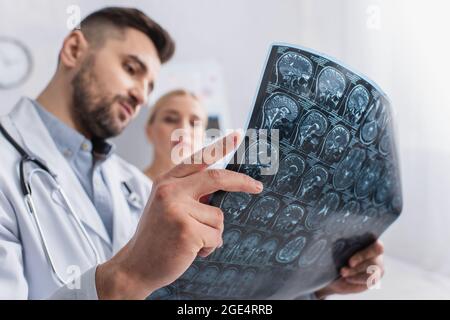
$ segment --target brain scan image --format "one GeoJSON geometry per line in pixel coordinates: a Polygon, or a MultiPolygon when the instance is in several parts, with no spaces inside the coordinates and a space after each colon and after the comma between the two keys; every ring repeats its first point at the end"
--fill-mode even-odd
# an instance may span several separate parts
{"type": "Polygon", "coordinates": [[[281,161],[275,180],[274,184],[274,188],[277,192],[282,193],[294,193],[296,190],[297,180],[298,182],[300,177],[303,173],[305,168],[305,163],[302,157],[296,154],[290,154],[281,161]]]}
{"type": "Polygon", "coordinates": [[[323,196],[318,202],[317,206],[308,214],[305,224],[308,229],[313,230],[317,229],[323,226],[323,225],[329,216],[335,213],[339,205],[340,200],[338,194],[331,192],[333,193],[328,193],[323,196]]]}
{"type": "Polygon", "coordinates": [[[352,90],[348,97],[346,106],[345,119],[353,125],[358,124],[363,114],[366,110],[369,103],[370,98],[369,93],[365,87],[361,85],[356,85],[352,90]]]}
{"type": "Polygon", "coordinates": [[[324,251],[326,247],[327,241],[324,239],[320,239],[322,240],[317,241],[308,248],[304,250],[299,260],[299,266],[304,267],[306,267],[310,265],[316,261],[321,255],[324,251]]]}
{"type": "Polygon", "coordinates": [[[214,285],[209,289],[209,294],[221,297],[225,297],[229,295],[229,292],[232,287],[236,282],[238,278],[239,274],[239,272],[237,268],[233,267],[228,267],[219,275],[214,285]]]}
{"type": "Polygon", "coordinates": [[[369,109],[368,114],[362,125],[360,133],[361,141],[366,144],[370,144],[374,142],[378,136],[380,131],[383,129],[388,119],[384,104],[383,104],[379,98],[374,101],[369,109]]]}
{"type": "Polygon", "coordinates": [[[321,137],[326,133],[328,126],[327,120],[323,114],[317,111],[310,111],[306,116],[298,128],[296,139],[296,144],[300,147],[306,152],[315,152],[319,145],[321,141],[321,137]]]}
{"type": "Polygon", "coordinates": [[[362,198],[368,196],[372,191],[375,187],[381,175],[383,168],[381,161],[375,160],[369,160],[365,166],[362,169],[357,179],[355,187],[355,194],[357,198],[362,198]]]}
{"type": "Polygon", "coordinates": [[[231,255],[233,251],[241,237],[241,233],[239,230],[235,229],[229,229],[224,232],[223,237],[223,245],[221,248],[217,248],[210,257],[209,259],[213,261],[226,261],[231,255]]]}
{"type": "Polygon", "coordinates": [[[259,244],[262,237],[258,234],[251,234],[245,238],[241,243],[238,243],[233,256],[232,261],[237,264],[247,263],[249,258],[254,252],[259,244]]]}
{"type": "Polygon", "coordinates": [[[337,110],[339,102],[343,95],[346,87],[346,83],[345,78],[341,72],[336,69],[332,67],[325,67],[320,73],[317,81],[318,101],[319,105],[328,110],[337,110]]]}
{"type": "MultiPolygon", "coordinates": [[[[268,175],[273,175],[273,170],[274,164],[279,164],[279,153],[278,148],[271,144],[269,140],[259,138],[257,142],[252,142],[245,151],[243,158],[238,161],[242,164],[240,170],[244,173],[248,175],[257,180],[264,182],[267,178],[268,175]]],[[[276,169],[279,168],[275,165],[276,169]]]]}
{"type": "Polygon", "coordinates": [[[192,282],[195,278],[197,275],[199,271],[199,267],[193,264],[192,264],[179,279],[176,286],[178,289],[183,291],[188,290],[193,287],[192,286],[192,282]]]}
{"type": "Polygon", "coordinates": [[[298,115],[298,107],[296,102],[291,98],[285,94],[277,93],[272,96],[268,99],[264,105],[263,110],[263,117],[264,123],[262,128],[270,130],[272,129],[276,129],[280,130],[280,138],[284,137],[283,134],[291,132],[294,125],[294,121],[298,115]]]}
{"type": "Polygon", "coordinates": [[[390,137],[386,132],[381,136],[379,144],[379,150],[381,154],[386,156],[387,155],[390,153],[391,147],[391,142],[390,137]]]}
{"type": "Polygon", "coordinates": [[[316,200],[320,194],[324,185],[325,185],[328,179],[328,173],[326,169],[318,165],[311,168],[305,175],[301,184],[299,191],[299,197],[303,200],[308,202],[316,200]]]}
{"type": "Polygon", "coordinates": [[[386,170],[382,178],[380,179],[376,188],[374,200],[377,205],[385,203],[393,196],[393,192],[395,187],[395,178],[394,180],[395,174],[394,169],[390,165],[386,170]]]}
{"type": "Polygon", "coordinates": [[[282,56],[279,60],[277,64],[278,78],[278,83],[283,87],[298,94],[304,93],[308,93],[309,89],[308,88],[310,79],[313,74],[313,68],[312,64],[309,59],[304,56],[294,52],[288,52],[282,56]]]}
{"type": "Polygon", "coordinates": [[[306,238],[302,236],[299,236],[290,241],[283,247],[279,250],[276,256],[276,260],[280,263],[290,263],[296,259],[300,254],[305,246],[306,242],[306,238]]]}
{"type": "Polygon", "coordinates": [[[284,233],[289,233],[295,230],[295,229],[299,224],[304,215],[304,211],[303,207],[298,204],[291,204],[283,209],[278,216],[274,226],[274,228],[277,232],[284,233]]]}
{"type": "MultiPolygon", "coordinates": [[[[372,80],[329,57],[308,49],[282,44],[276,44],[271,47],[251,112],[248,116],[242,142],[225,169],[248,175],[264,184],[262,192],[255,194],[219,190],[208,197],[208,204],[219,208],[224,212],[223,245],[206,257],[196,257],[191,267],[165,291],[157,293],[158,299],[187,298],[192,299],[296,299],[327,285],[339,277],[339,270],[348,263],[350,257],[380,237],[400,215],[403,203],[395,137],[392,130],[395,126],[393,109],[389,98],[372,80]]],[[[213,166],[223,168],[223,162],[213,166]]]]}
{"type": "Polygon", "coordinates": [[[341,158],[350,141],[350,133],[348,129],[341,125],[337,125],[329,132],[326,138],[321,155],[325,162],[333,163],[338,162],[341,158]]]}
{"type": "Polygon", "coordinates": [[[249,260],[249,264],[256,265],[263,265],[267,264],[277,250],[278,246],[278,240],[274,239],[271,239],[262,244],[261,246],[256,249],[252,255],[249,260]]]}
{"type": "Polygon", "coordinates": [[[344,232],[344,230],[350,226],[353,222],[355,217],[359,214],[360,210],[360,205],[357,201],[351,200],[344,205],[338,212],[337,214],[332,216],[332,217],[327,224],[326,231],[331,234],[335,234],[339,235],[344,232]]]}
{"type": "Polygon", "coordinates": [[[248,223],[251,224],[267,227],[273,220],[275,216],[276,212],[280,208],[280,203],[278,199],[272,196],[266,196],[260,199],[255,203],[250,212],[248,223]]]}
{"type": "Polygon", "coordinates": [[[251,200],[251,196],[246,193],[228,193],[224,198],[221,206],[225,215],[225,216],[229,217],[233,220],[237,220],[240,216],[243,211],[247,208],[247,206],[251,200]]]}
{"type": "Polygon", "coordinates": [[[194,292],[198,294],[208,294],[209,289],[213,284],[217,278],[219,274],[219,268],[215,266],[208,266],[208,267],[198,273],[195,278],[190,284],[187,289],[187,291],[192,292],[194,292]]]}
{"type": "Polygon", "coordinates": [[[337,190],[343,190],[349,188],[353,184],[356,177],[361,169],[366,157],[364,149],[359,148],[355,148],[350,150],[345,158],[341,162],[338,166],[336,171],[333,177],[333,184],[337,190]]]}

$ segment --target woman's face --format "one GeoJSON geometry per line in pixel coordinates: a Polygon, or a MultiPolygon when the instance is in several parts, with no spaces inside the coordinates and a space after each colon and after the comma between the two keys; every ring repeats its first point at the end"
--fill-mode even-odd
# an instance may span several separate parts
{"type": "Polygon", "coordinates": [[[185,158],[202,146],[207,118],[206,112],[197,99],[187,95],[179,95],[168,98],[155,112],[153,122],[147,125],[147,134],[149,141],[153,144],[156,158],[166,161],[170,161],[174,164],[180,163],[180,159],[171,158],[172,151],[175,147],[182,152],[176,152],[181,158],[185,158]],[[172,135],[176,129],[176,134],[172,135]]]}

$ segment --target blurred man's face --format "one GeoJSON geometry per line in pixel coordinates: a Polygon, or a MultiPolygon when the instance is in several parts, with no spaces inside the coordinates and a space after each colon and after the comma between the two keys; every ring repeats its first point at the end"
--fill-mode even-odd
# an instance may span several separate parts
{"type": "Polygon", "coordinates": [[[91,136],[105,139],[119,135],[139,112],[142,106],[146,104],[148,96],[152,90],[161,65],[156,48],[150,39],[143,33],[134,29],[126,29],[124,39],[108,38],[101,48],[92,50],[83,62],[79,72],[72,81],[73,89],[73,115],[76,121],[83,131],[91,136]]]}

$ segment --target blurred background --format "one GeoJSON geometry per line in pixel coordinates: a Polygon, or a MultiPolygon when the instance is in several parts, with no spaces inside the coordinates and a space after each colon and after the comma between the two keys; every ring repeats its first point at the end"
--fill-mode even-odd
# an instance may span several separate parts
{"type": "MultiPolygon", "coordinates": [[[[446,299],[450,298],[450,174],[450,65],[446,60],[450,55],[450,43],[448,39],[450,2],[443,0],[215,0],[149,0],[105,1],[0,0],[0,50],[12,52],[17,65],[0,75],[0,114],[6,114],[23,94],[34,98],[45,87],[56,68],[57,56],[64,37],[72,26],[71,19],[79,14],[84,16],[101,7],[112,5],[134,6],[142,10],[164,26],[176,39],[177,51],[174,60],[163,67],[161,79],[151,100],[170,89],[182,86],[194,91],[204,98],[212,121],[220,124],[221,128],[240,128],[244,126],[252,105],[269,45],[274,42],[284,42],[305,46],[335,57],[374,80],[391,98],[396,119],[397,135],[403,182],[404,206],[402,217],[382,236],[386,249],[386,273],[380,287],[359,295],[337,296],[333,299],[446,299]],[[5,37],[16,40],[17,46],[27,48],[14,54],[17,49],[4,44],[5,37]]],[[[144,110],[139,117],[116,142],[120,155],[141,168],[150,162],[153,153],[145,140],[144,127],[148,110],[144,110]]]]}

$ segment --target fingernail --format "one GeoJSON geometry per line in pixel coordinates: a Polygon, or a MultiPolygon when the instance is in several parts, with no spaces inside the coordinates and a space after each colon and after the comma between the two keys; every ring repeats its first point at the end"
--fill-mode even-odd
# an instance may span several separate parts
{"type": "Polygon", "coordinates": [[[258,191],[262,191],[263,189],[263,184],[261,182],[257,181],[255,183],[256,188],[258,191]]]}

